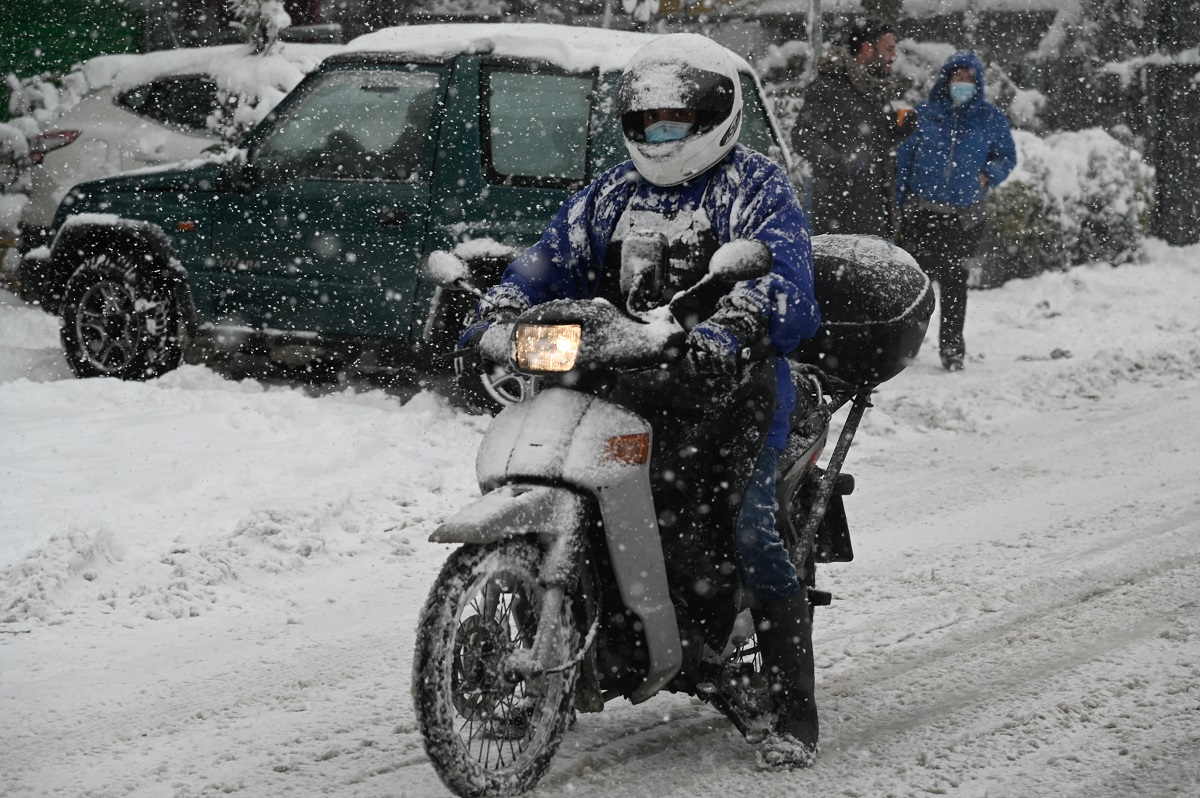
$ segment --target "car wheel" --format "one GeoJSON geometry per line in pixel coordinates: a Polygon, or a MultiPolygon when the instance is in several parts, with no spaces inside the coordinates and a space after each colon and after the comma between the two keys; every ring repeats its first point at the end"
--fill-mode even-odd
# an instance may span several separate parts
{"type": "Polygon", "coordinates": [[[102,376],[128,380],[144,380],[159,376],[178,367],[181,363],[186,326],[173,282],[161,267],[149,266],[131,254],[106,252],[88,256],[69,279],[63,296],[61,338],[66,356],[74,373],[81,378],[102,376]]]}

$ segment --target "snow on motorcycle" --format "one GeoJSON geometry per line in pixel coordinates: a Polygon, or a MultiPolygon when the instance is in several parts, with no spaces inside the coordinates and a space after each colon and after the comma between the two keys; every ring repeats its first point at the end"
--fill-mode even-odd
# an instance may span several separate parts
{"type": "MultiPolygon", "coordinates": [[[[663,307],[641,311],[599,300],[557,300],[533,307],[512,321],[491,326],[478,343],[481,355],[523,377],[522,399],[498,412],[481,442],[475,470],[483,496],[443,523],[431,536],[433,542],[457,544],[434,583],[419,621],[413,670],[413,702],[428,754],[443,783],[460,796],[506,796],[531,789],[547,770],[575,712],[600,712],[611,699],[644,702],[663,690],[695,695],[723,713],[750,742],[760,741],[773,726],[772,705],[746,597],[739,587],[730,511],[746,465],[745,442],[728,432],[775,373],[769,357],[748,368],[740,386],[698,403],[693,376],[684,373],[681,349],[697,300],[770,271],[770,251],[756,241],[728,243],[713,255],[706,276],[663,307]]],[[[814,287],[824,320],[816,335],[789,356],[799,401],[780,468],[777,522],[814,606],[830,604],[831,595],[816,588],[815,564],[852,560],[853,554],[843,501],[855,483],[841,468],[874,388],[902,371],[919,350],[934,302],[928,279],[908,254],[879,238],[820,235],[813,239],[814,287]],[[850,405],[829,461],[819,466],[835,412],[850,405]]],[[[648,284],[661,280],[665,243],[649,235],[622,250],[622,282],[648,284]]],[[[473,289],[468,267],[444,251],[431,258],[430,272],[444,289],[473,289]]]]}

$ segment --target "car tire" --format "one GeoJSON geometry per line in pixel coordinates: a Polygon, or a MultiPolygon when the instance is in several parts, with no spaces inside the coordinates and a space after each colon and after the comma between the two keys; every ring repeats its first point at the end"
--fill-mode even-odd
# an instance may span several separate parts
{"type": "Polygon", "coordinates": [[[61,339],[68,362],[77,377],[112,377],[124,380],[146,380],[160,376],[178,367],[182,361],[186,330],[186,322],[175,280],[163,266],[139,253],[106,251],[87,255],[68,280],[61,304],[61,339]]]}

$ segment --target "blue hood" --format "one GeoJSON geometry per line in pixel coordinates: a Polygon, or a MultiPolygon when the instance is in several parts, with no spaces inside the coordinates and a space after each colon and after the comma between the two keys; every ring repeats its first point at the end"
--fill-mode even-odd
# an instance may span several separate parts
{"type": "Polygon", "coordinates": [[[974,51],[968,50],[959,50],[948,57],[941,69],[939,76],[932,89],[928,101],[932,104],[942,105],[948,108],[952,106],[948,88],[949,76],[954,70],[965,67],[973,70],[977,89],[975,97],[963,105],[968,106],[983,100],[985,87],[984,78],[984,67],[982,61],[974,51]]]}

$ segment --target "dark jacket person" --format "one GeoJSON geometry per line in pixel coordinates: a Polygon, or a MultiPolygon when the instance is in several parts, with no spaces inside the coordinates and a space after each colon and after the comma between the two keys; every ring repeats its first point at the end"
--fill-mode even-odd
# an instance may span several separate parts
{"type": "Polygon", "coordinates": [[[990,190],[1005,179],[1016,164],[1017,152],[1005,113],[984,99],[983,63],[973,51],[958,51],[947,59],[927,101],[919,107],[917,129],[897,151],[895,201],[902,214],[902,242],[929,276],[938,283],[941,303],[940,352],[944,368],[955,372],[963,367],[965,351],[963,336],[967,296],[967,272],[963,262],[974,251],[984,218],[982,204],[990,190]]]}
{"type": "Polygon", "coordinates": [[[809,163],[813,169],[812,232],[868,234],[890,238],[893,231],[892,215],[891,160],[893,147],[908,133],[909,127],[899,127],[886,107],[894,95],[889,77],[895,56],[896,36],[890,27],[870,20],[851,29],[848,39],[849,51],[837,50],[820,65],[818,77],[808,89],[792,135],[794,152],[809,163]]]}

